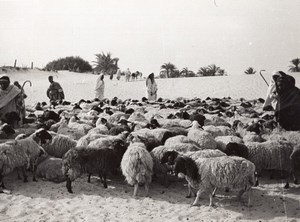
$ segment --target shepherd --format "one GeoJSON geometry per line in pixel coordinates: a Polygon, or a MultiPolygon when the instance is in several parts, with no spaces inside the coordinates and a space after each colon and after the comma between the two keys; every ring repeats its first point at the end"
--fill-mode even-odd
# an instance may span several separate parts
{"type": "Polygon", "coordinates": [[[25,109],[24,98],[22,94],[22,89],[19,89],[17,86],[10,84],[10,80],[8,76],[2,76],[0,79],[0,88],[1,86],[0,93],[0,117],[2,121],[7,123],[13,126],[14,127],[20,127],[22,124],[22,120],[25,116],[25,109]]]}
{"type": "Polygon", "coordinates": [[[95,98],[99,98],[97,99],[102,100],[104,99],[104,90],[105,86],[104,79],[104,75],[102,74],[100,74],[97,80],[95,90],[96,94],[95,92],[95,98]]]}
{"type": "Polygon", "coordinates": [[[53,76],[49,76],[48,79],[50,83],[50,85],[47,91],[47,96],[50,100],[50,103],[57,102],[62,103],[62,102],[64,99],[65,98],[63,90],[61,86],[58,82],[53,81],[53,76]]]}
{"type": "Polygon", "coordinates": [[[149,101],[155,101],[157,98],[157,90],[158,90],[156,82],[154,78],[154,73],[150,73],[146,80],[147,93],[147,97],[149,101]]]}

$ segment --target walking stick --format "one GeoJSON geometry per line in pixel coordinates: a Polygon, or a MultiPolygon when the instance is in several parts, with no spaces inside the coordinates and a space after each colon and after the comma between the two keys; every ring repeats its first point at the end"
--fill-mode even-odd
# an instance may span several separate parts
{"type": "Polygon", "coordinates": [[[260,74],[263,79],[267,85],[268,87],[269,85],[268,83],[262,74],[263,71],[267,71],[265,70],[260,70],[260,74]]]}
{"type": "Polygon", "coordinates": [[[21,125],[23,125],[25,117],[26,110],[24,100],[24,87],[27,82],[31,85],[30,86],[31,88],[32,84],[30,80],[26,80],[22,85],[21,90],[21,95],[22,107],[22,111],[20,112],[21,120],[21,125]]]}

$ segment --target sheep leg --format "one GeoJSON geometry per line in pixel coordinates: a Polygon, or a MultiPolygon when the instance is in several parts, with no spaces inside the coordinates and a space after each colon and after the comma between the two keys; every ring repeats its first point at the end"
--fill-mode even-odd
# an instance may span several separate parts
{"type": "Polygon", "coordinates": [[[134,183],[134,188],[133,197],[136,197],[138,189],[138,183],[136,183],[135,185],[134,183]]]}
{"type": "Polygon", "coordinates": [[[73,193],[71,184],[71,180],[68,176],[67,179],[66,186],[69,193],[73,193]]]}
{"type": "Polygon", "coordinates": [[[291,173],[292,172],[289,172],[286,183],[284,187],[284,189],[288,189],[290,186],[289,185],[289,181],[291,173]]]}
{"type": "Polygon", "coordinates": [[[254,173],[255,181],[255,185],[253,186],[257,187],[259,185],[258,174],[257,172],[254,173]]]}
{"type": "Polygon", "coordinates": [[[105,188],[109,187],[107,185],[106,177],[106,173],[104,173],[103,176],[103,184],[104,188],[105,188]]]}
{"type": "Polygon", "coordinates": [[[211,195],[210,193],[209,195],[210,199],[210,203],[209,206],[212,207],[216,205],[214,203],[213,200],[214,195],[213,195],[216,189],[216,187],[211,195]]]}
{"type": "Polygon", "coordinates": [[[37,182],[36,175],[36,171],[37,167],[35,163],[33,166],[33,181],[36,182],[37,182]]]}
{"type": "Polygon", "coordinates": [[[192,193],[192,190],[190,184],[188,184],[188,193],[186,197],[186,198],[190,198],[192,193]]]}
{"type": "Polygon", "coordinates": [[[215,187],[212,193],[212,197],[215,197],[217,189],[217,187],[215,187]]]}
{"type": "Polygon", "coordinates": [[[21,178],[19,169],[17,167],[17,179],[21,180],[23,178],[21,178]]]}
{"type": "Polygon", "coordinates": [[[88,178],[87,182],[90,183],[91,183],[91,174],[89,172],[88,177],[88,178]]]}
{"type": "Polygon", "coordinates": [[[149,195],[149,184],[147,183],[145,183],[145,189],[146,197],[150,196],[149,195]]]}
{"type": "Polygon", "coordinates": [[[23,181],[24,182],[28,182],[26,171],[26,167],[22,167],[23,181]]]}
{"type": "Polygon", "coordinates": [[[248,191],[248,207],[249,207],[253,206],[251,204],[251,199],[252,191],[251,187],[248,191]]]}
{"type": "Polygon", "coordinates": [[[201,188],[197,191],[197,195],[194,202],[193,202],[192,206],[198,206],[200,197],[201,193],[202,195],[203,190],[201,188]]]}
{"type": "Polygon", "coordinates": [[[0,180],[1,184],[0,187],[4,189],[6,189],[6,187],[5,187],[2,174],[0,174],[0,180]]]}

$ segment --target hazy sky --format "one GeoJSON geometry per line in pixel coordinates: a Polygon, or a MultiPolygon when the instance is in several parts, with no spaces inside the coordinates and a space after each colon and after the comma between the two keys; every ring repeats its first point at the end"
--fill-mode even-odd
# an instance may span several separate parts
{"type": "Polygon", "coordinates": [[[119,58],[119,66],[123,70],[128,67],[133,71],[139,70],[146,74],[153,72],[158,73],[162,64],[168,62],[175,64],[180,69],[187,67],[196,72],[202,66],[214,64],[223,68],[231,75],[243,73],[245,69],[251,66],[257,70],[264,69],[271,71],[280,69],[286,71],[291,59],[300,57],[300,0],[216,0],[216,6],[212,0],[95,0],[0,0],[0,26],[1,30],[0,39],[0,65],[13,65],[15,59],[18,59],[18,66],[29,66],[32,60],[35,66],[42,67],[52,60],[62,57],[71,56],[79,56],[90,62],[94,61],[96,53],[111,52],[113,56],[119,58]]]}

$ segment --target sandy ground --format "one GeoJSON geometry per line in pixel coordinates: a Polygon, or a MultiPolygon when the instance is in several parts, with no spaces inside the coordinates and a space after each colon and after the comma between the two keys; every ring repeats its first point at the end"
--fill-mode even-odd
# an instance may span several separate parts
{"type": "Polygon", "coordinates": [[[201,205],[197,207],[192,207],[193,198],[187,199],[185,196],[187,189],[185,181],[179,181],[172,177],[170,185],[168,189],[157,181],[152,183],[150,190],[150,197],[144,197],[144,190],[142,186],[139,191],[139,197],[135,198],[131,198],[133,188],[125,184],[124,180],[120,177],[111,177],[108,188],[104,189],[98,179],[94,177],[89,185],[86,181],[86,177],[76,180],[73,184],[73,188],[74,194],[69,194],[65,187],[65,183],[57,184],[44,181],[32,182],[24,183],[15,179],[17,175],[13,174],[6,179],[6,184],[13,189],[13,194],[9,195],[2,194],[0,197],[0,220],[3,221],[300,221],[300,205],[299,201],[300,187],[292,184],[289,190],[282,189],[284,183],[278,178],[274,180],[266,179],[267,175],[261,179],[261,186],[252,189],[252,202],[253,206],[249,208],[245,204],[248,196],[244,196],[242,202],[238,200],[234,197],[235,193],[218,193],[215,199],[216,207],[208,207],[209,199],[207,194],[203,194],[201,201],[201,205]]]}
{"type": "MultiPolygon", "coordinates": [[[[17,175],[13,174],[5,178],[6,186],[13,191],[13,194],[0,194],[0,221],[130,221],[300,221],[300,185],[291,184],[291,189],[283,190],[284,181],[280,179],[270,180],[268,174],[263,176],[259,187],[253,188],[252,201],[253,206],[249,208],[233,197],[234,193],[218,193],[215,199],[217,207],[208,207],[209,199],[207,194],[202,195],[200,207],[191,207],[193,200],[185,198],[187,190],[186,182],[171,178],[171,185],[167,188],[156,181],[151,184],[150,191],[150,197],[144,197],[143,187],[139,191],[139,197],[131,198],[133,188],[127,185],[122,177],[110,177],[108,189],[104,189],[97,178],[92,178],[92,183],[88,184],[85,176],[72,183],[74,194],[69,194],[65,187],[65,183],[57,184],[51,182],[43,181],[24,183],[16,179],[17,175]]],[[[174,98],[180,96],[190,98],[196,96],[203,98],[207,96],[216,97],[230,96],[234,98],[253,98],[264,97],[267,87],[259,75],[252,76],[237,76],[157,80],[159,88],[159,96],[167,98],[174,98]]],[[[63,72],[58,74],[57,80],[61,83],[65,90],[66,98],[74,102],[80,98],[89,99],[93,97],[93,90],[97,76],[82,74],[63,72]]],[[[33,104],[34,102],[46,100],[45,91],[49,84],[46,79],[49,73],[35,72],[29,73],[10,74],[12,81],[18,80],[22,83],[25,79],[30,79],[34,85],[30,88],[26,85],[26,91],[28,95],[27,104],[33,104]]],[[[145,93],[144,81],[126,83],[122,81],[111,81],[107,78],[107,84],[106,93],[107,97],[119,96],[121,98],[141,98],[145,93]]],[[[247,201],[248,197],[244,196],[243,201],[247,201]]],[[[296,80],[299,85],[300,80],[298,76],[296,80]]]]}

